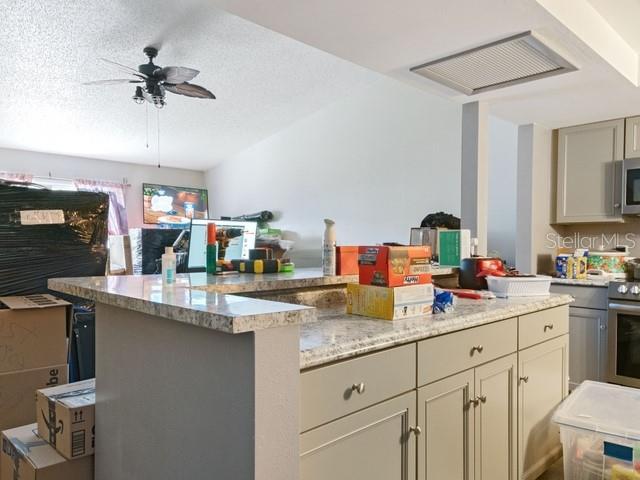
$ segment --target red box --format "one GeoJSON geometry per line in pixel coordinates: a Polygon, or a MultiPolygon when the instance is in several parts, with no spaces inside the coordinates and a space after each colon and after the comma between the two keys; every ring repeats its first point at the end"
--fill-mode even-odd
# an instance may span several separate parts
{"type": "Polygon", "coordinates": [[[407,285],[431,283],[430,265],[431,251],[430,246],[360,246],[358,258],[359,268],[359,284],[391,287],[395,287],[407,285]]]}
{"type": "Polygon", "coordinates": [[[358,246],[336,246],[336,275],[359,275],[358,258],[358,246]]]}

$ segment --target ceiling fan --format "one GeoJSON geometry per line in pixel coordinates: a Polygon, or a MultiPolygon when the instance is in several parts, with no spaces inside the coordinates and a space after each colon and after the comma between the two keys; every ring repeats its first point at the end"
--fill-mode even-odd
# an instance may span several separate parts
{"type": "Polygon", "coordinates": [[[142,104],[147,101],[153,104],[158,108],[163,108],[166,104],[165,96],[166,92],[197,98],[212,99],[216,98],[212,92],[201,86],[188,83],[201,72],[193,68],[171,66],[161,67],[154,64],[153,60],[158,54],[158,48],[151,46],[147,46],[142,50],[149,59],[148,63],[139,65],[137,70],[110,60],[102,58],[101,60],[116,66],[125,72],[134,76],[136,78],[102,80],[86,82],[83,85],[106,85],[130,83],[143,85],[136,86],[135,93],[132,99],[138,104],[142,104]]]}

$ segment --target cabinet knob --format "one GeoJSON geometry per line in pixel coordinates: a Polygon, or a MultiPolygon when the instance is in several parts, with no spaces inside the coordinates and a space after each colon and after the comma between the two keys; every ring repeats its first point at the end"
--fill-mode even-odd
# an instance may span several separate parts
{"type": "Polygon", "coordinates": [[[477,397],[480,402],[484,404],[485,402],[486,404],[487,399],[488,398],[484,395],[481,395],[477,397]]]}
{"type": "Polygon", "coordinates": [[[529,376],[522,376],[521,378],[520,376],[520,381],[526,383],[528,383],[529,379],[529,376]]]}
{"type": "Polygon", "coordinates": [[[548,324],[544,325],[544,332],[546,332],[548,330],[553,330],[554,326],[553,324],[548,324]]]}
{"type": "Polygon", "coordinates": [[[365,391],[365,385],[362,381],[361,383],[355,384],[352,385],[352,391],[356,391],[359,394],[363,394],[365,391]]]}
{"type": "Polygon", "coordinates": [[[477,351],[478,353],[482,353],[484,348],[482,345],[477,345],[479,346],[473,346],[471,349],[471,355],[472,355],[477,351]]]}
{"type": "Polygon", "coordinates": [[[417,436],[421,435],[422,434],[422,430],[420,426],[417,426],[413,427],[409,427],[409,431],[417,436]]]}
{"type": "Polygon", "coordinates": [[[475,398],[470,400],[470,404],[476,407],[481,403],[486,403],[487,399],[485,395],[479,395],[481,396],[476,396],[475,398]]]}

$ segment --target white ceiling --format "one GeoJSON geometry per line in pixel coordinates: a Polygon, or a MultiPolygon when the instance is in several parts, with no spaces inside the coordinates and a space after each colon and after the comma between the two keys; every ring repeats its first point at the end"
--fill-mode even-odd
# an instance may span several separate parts
{"type": "MultiPolygon", "coordinates": [[[[493,114],[519,124],[538,123],[554,128],[640,113],[640,91],[637,87],[637,52],[612,29],[608,29],[606,23],[586,0],[458,0],[454,1],[414,0],[389,1],[385,0],[269,0],[217,0],[217,4],[238,15],[363,66],[367,67],[431,92],[437,92],[460,102],[487,100],[493,114]],[[578,71],[468,97],[409,72],[409,67],[527,30],[533,30],[578,67],[578,71]],[[541,4],[551,4],[576,21],[589,22],[590,37],[578,35],[582,31],[574,25],[569,27],[541,4]],[[594,38],[605,45],[598,49],[591,42],[594,38]]],[[[606,7],[621,18],[627,15],[634,21],[638,18],[622,8],[626,3],[637,4],[635,0],[589,0],[595,3],[620,4],[606,7]]],[[[627,29],[633,30],[634,25],[628,24],[627,29]]]]}
{"type": "Polygon", "coordinates": [[[640,30],[639,26],[640,16],[640,0],[587,0],[602,16],[629,44],[633,48],[640,53],[640,30]]]}
{"type": "Polygon", "coordinates": [[[203,0],[174,1],[168,0],[124,0],[105,2],[96,0],[44,2],[40,0],[0,0],[0,46],[2,69],[0,77],[0,147],[23,149],[148,164],[156,164],[156,109],[149,105],[151,148],[146,148],[145,108],[130,100],[135,88],[129,85],[101,86],[83,86],[84,81],[124,77],[121,72],[100,62],[97,57],[105,57],[134,67],[147,61],[141,50],[145,45],[162,40],[163,46],[155,63],[162,65],[181,65],[200,69],[201,73],[193,82],[207,87],[217,95],[217,100],[201,100],[168,94],[168,105],[160,114],[160,160],[163,165],[195,169],[205,169],[342,97],[354,89],[378,78],[377,74],[215,8],[203,0]]]}

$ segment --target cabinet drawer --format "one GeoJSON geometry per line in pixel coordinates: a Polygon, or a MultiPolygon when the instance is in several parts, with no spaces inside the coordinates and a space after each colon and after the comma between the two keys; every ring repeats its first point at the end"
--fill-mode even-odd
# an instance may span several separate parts
{"type": "Polygon", "coordinates": [[[410,344],[331,365],[313,370],[302,372],[300,390],[301,432],[307,431],[312,428],[413,389],[416,385],[416,344],[410,344]]]}
{"type": "Polygon", "coordinates": [[[552,284],[550,289],[552,293],[565,294],[571,295],[576,300],[570,305],[573,307],[577,307],[595,309],[606,310],[608,307],[608,290],[606,287],[584,286],[563,285],[559,284],[552,284]]]}
{"type": "Polygon", "coordinates": [[[525,315],[519,317],[519,331],[518,344],[520,350],[545,341],[568,333],[569,319],[569,313],[568,306],[561,306],[525,315]]]}
{"type": "Polygon", "coordinates": [[[418,343],[418,385],[424,385],[506,355],[513,353],[517,350],[517,318],[509,319],[425,340],[418,343]]]}

